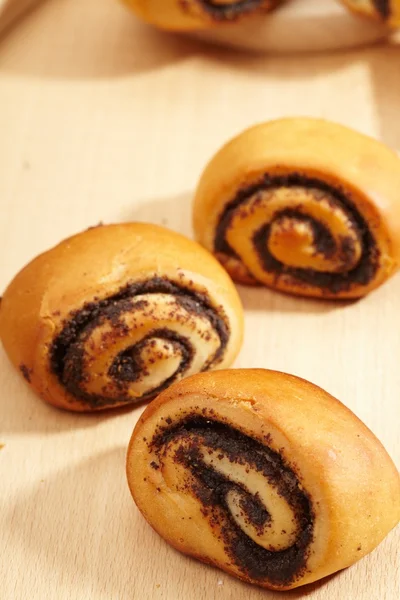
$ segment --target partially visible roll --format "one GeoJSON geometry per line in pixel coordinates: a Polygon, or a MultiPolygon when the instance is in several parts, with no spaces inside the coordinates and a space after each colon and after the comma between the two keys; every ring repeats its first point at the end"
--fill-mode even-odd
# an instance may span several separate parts
{"type": "Polygon", "coordinates": [[[132,495],[140,511],[156,531],[178,550],[219,568],[247,582],[278,590],[287,590],[312,582],[353,564],[375,548],[400,519],[400,479],[396,468],[380,442],[364,424],[340,402],[313,384],[292,376],[271,371],[248,369],[199,374],[181,381],[164,392],[148,406],[134,430],[127,455],[127,476],[132,495]]]}
{"type": "Polygon", "coordinates": [[[350,8],[353,12],[380,20],[388,24],[393,27],[400,27],[400,0],[342,0],[342,2],[350,8]]]}
{"type": "Polygon", "coordinates": [[[220,45],[264,53],[283,53],[314,52],[363,46],[387,39],[389,32],[388,26],[373,19],[357,18],[344,6],[336,0],[291,0],[282,4],[279,9],[268,13],[215,28],[191,32],[191,36],[220,45]]]}
{"type": "Polygon", "coordinates": [[[259,125],[247,130],[225,145],[208,164],[198,185],[194,205],[194,226],[197,238],[207,249],[213,252],[235,280],[247,284],[262,284],[287,292],[300,295],[340,299],[361,297],[381,284],[398,269],[400,261],[400,159],[395,153],[378,141],[337,124],[317,119],[288,118],[259,125]]]}
{"type": "Polygon", "coordinates": [[[144,20],[162,29],[178,31],[185,31],[211,28],[226,23],[236,22],[245,17],[267,12],[282,2],[284,0],[122,0],[144,20]]]}
{"type": "Polygon", "coordinates": [[[149,400],[172,383],[187,375],[210,369],[227,367],[232,363],[240,348],[243,332],[243,316],[240,301],[234,285],[224,270],[213,257],[196,243],[167,229],[149,224],[133,223],[96,227],[65,240],[30,263],[15,277],[5,292],[0,309],[0,337],[9,358],[34,389],[50,404],[76,411],[93,411],[149,400]]]}

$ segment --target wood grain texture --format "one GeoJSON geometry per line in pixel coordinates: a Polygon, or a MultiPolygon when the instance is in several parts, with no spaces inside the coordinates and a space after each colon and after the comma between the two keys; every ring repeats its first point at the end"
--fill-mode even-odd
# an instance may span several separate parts
{"type": "MultiPolygon", "coordinates": [[[[398,47],[378,47],[353,53],[267,59],[203,47],[200,43],[156,33],[138,23],[114,0],[52,0],[30,15],[0,45],[0,288],[4,288],[12,276],[33,256],[71,234],[95,223],[134,219],[154,221],[190,235],[190,201],[204,163],[226,139],[255,122],[285,115],[300,114],[327,117],[376,136],[400,149],[398,110],[400,91],[400,55],[398,47]]],[[[124,473],[125,449],[141,409],[88,417],[59,412],[38,400],[8,363],[0,349],[0,478],[0,596],[6,600],[71,600],[239,600],[278,599],[284,596],[249,587],[218,571],[177,554],[160,539],[142,519],[130,497],[124,473]]],[[[399,425],[400,347],[398,302],[400,282],[400,275],[362,301],[346,305],[299,300],[266,290],[239,288],[246,310],[247,331],[244,347],[235,365],[276,368],[310,379],[341,399],[378,435],[399,467],[400,459],[399,425]]],[[[308,597],[313,600],[394,600],[400,596],[400,529],[396,529],[377,550],[356,565],[323,582],[286,594],[289,599],[308,597]]]]}

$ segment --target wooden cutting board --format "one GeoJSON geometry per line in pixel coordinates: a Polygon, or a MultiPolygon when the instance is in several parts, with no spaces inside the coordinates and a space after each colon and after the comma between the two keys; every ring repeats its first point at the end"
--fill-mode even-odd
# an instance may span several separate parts
{"type": "MultiPolygon", "coordinates": [[[[0,292],[27,260],[65,237],[101,221],[150,220],[191,236],[190,205],[196,181],[207,160],[229,137],[255,122],[295,114],[327,117],[378,137],[399,149],[400,56],[398,47],[375,47],[365,50],[321,55],[268,58],[216,49],[182,37],[159,34],[140,24],[114,0],[50,0],[18,24],[0,44],[0,292]]],[[[249,587],[222,573],[178,554],[154,533],[135,508],[128,491],[124,469],[126,446],[142,408],[90,417],[63,413],[41,403],[9,364],[0,347],[0,598],[6,600],[289,600],[397,600],[400,596],[400,527],[374,552],[351,568],[318,584],[284,595],[249,587]]],[[[347,306],[291,298],[268,290],[239,288],[246,311],[246,339],[236,367],[266,367],[287,371],[311,380],[344,401],[378,435],[399,467],[400,463],[400,368],[399,309],[400,279],[399,275],[364,300],[347,306]]]]}

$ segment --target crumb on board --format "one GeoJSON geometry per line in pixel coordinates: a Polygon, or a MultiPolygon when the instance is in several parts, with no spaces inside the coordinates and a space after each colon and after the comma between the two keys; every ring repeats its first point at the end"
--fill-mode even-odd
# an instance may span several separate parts
{"type": "Polygon", "coordinates": [[[161,584],[157,583],[159,584],[156,584],[156,587],[157,589],[161,587],[161,584]]]}
{"type": "Polygon", "coordinates": [[[5,446],[5,444],[4,443],[0,443],[0,450],[2,450],[5,446]]]}

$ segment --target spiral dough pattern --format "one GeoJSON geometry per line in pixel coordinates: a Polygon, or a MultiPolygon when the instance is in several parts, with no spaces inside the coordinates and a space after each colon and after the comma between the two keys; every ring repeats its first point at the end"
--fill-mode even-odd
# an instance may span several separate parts
{"type": "Polygon", "coordinates": [[[171,384],[188,375],[203,371],[229,367],[240,350],[243,334],[243,310],[233,282],[215,258],[198,244],[168,229],[145,223],[128,223],[95,227],[67,239],[37,257],[17,274],[5,291],[0,308],[0,337],[9,358],[30,385],[44,400],[58,407],[76,411],[95,411],[149,400],[171,384]]]}
{"type": "Polygon", "coordinates": [[[202,506],[201,510],[210,527],[217,531],[228,555],[239,571],[254,580],[268,580],[276,585],[286,585],[302,575],[305,567],[308,549],[313,535],[313,517],[311,505],[294,472],[284,463],[279,455],[264,445],[234,428],[212,419],[213,409],[208,412],[208,418],[188,418],[152,441],[158,460],[152,463],[152,468],[159,469],[167,482],[170,476],[170,470],[177,470],[182,473],[182,483],[179,487],[180,492],[193,494],[202,506]]]}
{"type": "Polygon", "coordinates": [[[285,119],[252,128],[231,141],[212,159],[199,183],[194,208],[194,222],[198,239],[213,252],[235,280],[249,284],[262,284],[301,295],[341,298],[362,296],[385,280],[399,265],[400,218],[396,190],[400,180],[400,162],[397,156],[378,142],[336,124],[310,119],[285,119]]]}
{"type": "Polygon", "coordinates": [[[400,480],[396,469],[380,443],[362,423],[339,402],[312,384],[283,373],[248,369],[198,374],[173,385],[154,400],[141,417],[133,433],[127,455],[127,476],[132,495],[139,509],[155,530],[178,550],[218,567],[241,579],[268,588],[282,590],[309,583],[354,563],[378,544],[399,519],[400,480]]]}
{"type": "Polygon", "coordinates": [[[348,289],[351,284],[367,285],[379,269],[379,254],[374,240],[363,217],[357,211],[343,192],[328,185],[322,181],[297,174],[285,176],[264,176],[260,182],[240,191],[234,201],[227,206],[221,218],[215,237],[215,251],[222,262],[237,261],[239,271],[245,271],[249,280],[253,275],[261,283],[268,276],[289,278],[300,286],[303,282],[335,294],[348,289]],[[249,255],[250,257],[248,270],[245,260],[249,255]]]}
{"type": "Polygon", "coordinates": [[[205,294],[193,292],[158,276],[149,281],[128,285],[116,295],[96,303],[90,303],[71,316],[53,343],[51,353],[51,367],[63,386],[74,396],[94,407],[149,399],[183,376],[212,368],[220,362],[229,336],[229,328],[220,311],[212,308],[205,294]]]}

